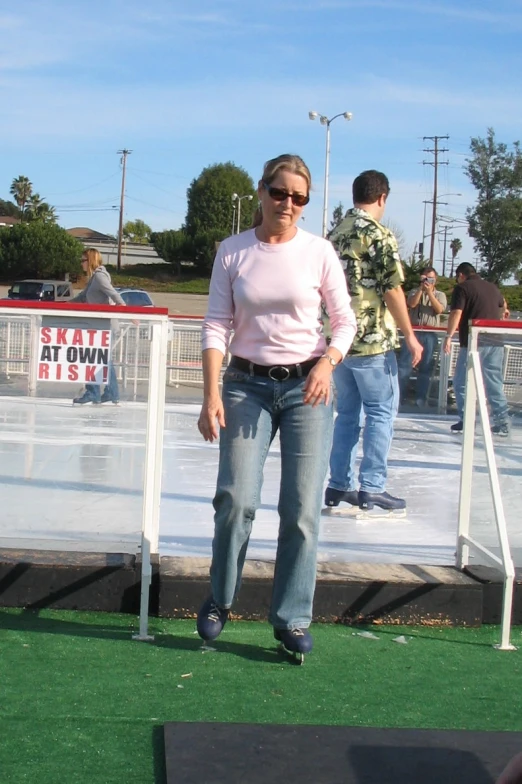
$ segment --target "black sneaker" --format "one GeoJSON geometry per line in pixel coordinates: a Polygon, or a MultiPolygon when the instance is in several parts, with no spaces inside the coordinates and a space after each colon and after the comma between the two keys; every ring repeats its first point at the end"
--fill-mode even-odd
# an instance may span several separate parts
{"type": "Polygon", "coordinates": [[[386,492],[378,493],[371,493],[364,491],[359,491],[359,508],[371,510],[376,506],[386,510],[398,510],[406,508],[406,500],[393,496],[386,492]]]}
{"type": "Polygon", "coordinates": [[[197,617],[197,630],[200,637],[206,641],[216,639],[222,631],[225,624],[228,619],[229,613],[228,609],[221,608],[217,605],[212,597],[209,597],[202,606],[197,617]]]}
{"type": "Polygon", "coordinates": [[[324,502],[327,507],[337,507],[341,501],[343,501],[352,505],[357,506],[359,502],[358,499],[358,491],[354,490],[346,491],[342,491],[328,487],[325,492],[325,497],[324,502]]]}
{"type": "Polygon", "coordinates": [[[499,423],[501,424],[496,424],[491,427],[491,433],[498,436],[503,437],[508,437],[509,433],[508,423],[499,423]]]}
{"type": "Polygon", "coordinates": [[[451,426],[450,428],[451,432],[457,433],[463,431],[463,421],[461,420],[451,426]]]}

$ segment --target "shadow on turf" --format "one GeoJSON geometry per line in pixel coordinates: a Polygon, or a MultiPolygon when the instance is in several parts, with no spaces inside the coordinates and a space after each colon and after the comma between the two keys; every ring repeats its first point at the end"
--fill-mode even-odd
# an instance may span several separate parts
{"type": "MultiPolygon", "coordinates": [[[[136,644],[131,635],[137,631],[136,623],[129,623],[128,627],[119,628],[111,625],[86,624],[54,618],[41,617],[37,610],[25,610],[18,614],[11,613],[0,610],[0,628],[20,632],[34,632],[69,636],[112,640],[127,641],[132,644],[136,644]]],[[[265,648],[249,644],[229,641],[223,638],[211,643],[211,647],[222,653],[226,653],[254,661],[262,661],[272,663],[281,663],[281,656],[277,650],[275,641],[273,648],[265,648]]],[[[197,635],[179,636],[161,633],[156,633],[148,645],[176,650],[184,650],[197,652],[201,654],[202,641],[197,635]]],[[[294,662],[289,656],[289,662],[294,662]]]]}

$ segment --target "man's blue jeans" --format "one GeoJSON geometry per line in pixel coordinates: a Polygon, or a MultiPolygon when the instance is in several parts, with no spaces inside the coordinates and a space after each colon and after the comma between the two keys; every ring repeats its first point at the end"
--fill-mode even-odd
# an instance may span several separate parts
{"type": "MultiPolygon", "coordinates": [[[[115,369],[113,364],[110,362],[109,369],[109,379],[108,383],[105,387],[105,391],[106,395],[111,397],[112,400],[119,401],[119,388],[115,369]]],[[[94,401],[99,403],[101,400],[101,385],[93,384],[86,384],[86,392],[94,401]]]]}
{"type": "MultiPolygon", "coordinates": [[[[491,414],[495,424],[504,424],[508,422],[508,404],[503,389],[503,362],[504,350],[502,346],[483,346],[478,348],[484,382],[486,397],[491,410],[491,414]]],[[[458,356],[454,374],[453,383],[459,419],[463,420],[465,395],[467,357],[468,348],[461,347],[458,356]]]]}
{"type": "MultiPolygon", "coordinates": [[[[420,330],[415,332],[415,336],[423,347],[421,360],[417,367],[416,398],[418,400],[426,401],[428,396],[430,381],[433,373],[435,362],[435,353],[438,343],[438,338],[437,333],[420,330]]],[[[399,373],[399,381],[401,396],[402,400],[405,395],[412,370],[411,352],[409,350],[405,341],[403,341],[401,347],[398,363],[399,373]]]]}
{"type": "Polygon", "coordinates": [[[223,382],[223,398],[226,426],[220,430],[220,459],[216,493],[213,501],[215,516],[211,581],[213,598],[220,607],[229,608],[238,593],[252,525],[260,499],[264,465],[271,443],[279,429],[281,456],[281,480],[278,508],[280,523],[269,622],[277,629],[307,628],[311,622],[316,576],[317,550],[323,487],[331,444],[333,417],[333,402],[312,407],[303,403],[305,378],[277,381],[229,368],[225,374],[223,382]]]}
{"type": "Polygon", "coordinates": [[[348,356],[334,371],[334,380],[337,391],[337,417],[335,421],[333,445],[330,460],[330,474],[329,487],[344,491],[358,489],[355,474],[355,464],[361,426],[361,411],[365,414],[363,433],[363,455],[359,472],[359,489],[373,494],[385,491],[387,474],[387,460],[393,434],[393,424],[397,411],[399,399],[398,373],[395,353],[390,351],[385,353],[371,356],[348,356]]]}

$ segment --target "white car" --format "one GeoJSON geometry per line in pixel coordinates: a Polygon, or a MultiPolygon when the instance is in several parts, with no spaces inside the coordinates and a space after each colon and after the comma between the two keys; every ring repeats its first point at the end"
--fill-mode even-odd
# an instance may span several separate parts
{"type": "Polygon", "coordinates": [[[127,306],[140,307],[154,307],[153,301],[148,293],[142,289],[138,289],[119,287],[115,287],[115,289],[121,296],[127,306]]]}

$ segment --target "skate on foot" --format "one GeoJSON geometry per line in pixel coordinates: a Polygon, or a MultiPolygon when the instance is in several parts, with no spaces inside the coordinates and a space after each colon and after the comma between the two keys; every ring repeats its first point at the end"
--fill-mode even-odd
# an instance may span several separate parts
{"type": "Polygon", "coordinates": [[[451,432],[456,433],[461,433],[463,430],[463,422],[464,421],[460,420],[456,423],[450,426],[450,428],[451,432]]]}
{"type": "Polygon", "coordinates": [[[404,517],[406,513],[406,500],[395,497],[384,491],[380,493],[372,493],[364,491],[359,491],[359,508],[365,512],[373,509],[377,507],[386,511],[388,517],[404,517]]]}
{"type": "Polygon", "coordinates": [[[100,400],[95,399],[93,396],[86,392],[81,397],[77,397],[73,399],[73,405],[80,405],[89,404],[98,405],[100,404],[100,400]]]}
{"type": "Polygon", "coordinates": [[[341,501],[348,503],[354,506],[358,506],[358,494],[357,490],[341,491],[333,488],[327,487],[324,501],[326,507],[337,507],[341,501]]]}
{"type": "Polygon", "coordinates": [[[280,649],[291,656],[301,666],[304,662],[304,655],[312,650],[313,646],[313,639],[308,630],[304,628],[284,629],[278,629],[274,628],[274,637],[280,644],[280,649]]]}
{"type": "Polygon", "coordinates": [[[218,606],[214,601],[213,597],[209,597],[204,603],[198,612],[197,621],[197,631],[199,635],[204,641],[208,641],[216,639],[220,635],[229,616],[229,610],[218,606]]]}
{"type": "Polygon", "coordinates": [[[509,437],[509,427],[507,423],[496,423],[491,428],[491,432],[493,435],[497,435],[501,437],[509,437]]]}
{"type": "Polygon", "coordinates": [[[119,399],[114,397],[109,393],[105,390],[102,395],[101,398],[101,404],[108,403],[106,402],[111,402],[115,405],[119,405],[119,399]]]}

